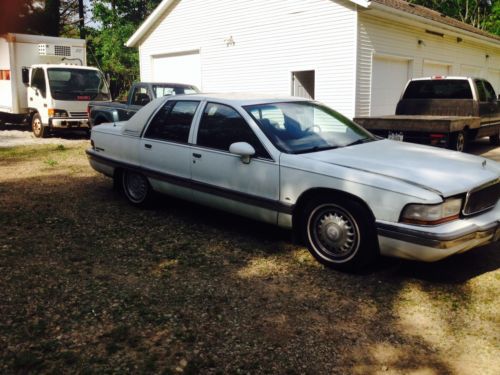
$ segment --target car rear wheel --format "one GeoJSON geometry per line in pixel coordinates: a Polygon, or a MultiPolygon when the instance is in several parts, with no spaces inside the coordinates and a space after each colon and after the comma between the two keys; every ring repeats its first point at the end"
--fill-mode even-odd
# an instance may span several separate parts
{"type": "Polygon", "coordinates": [[[450,135],[449,146],[450,149],[456,151],[463,152],[465,149],[467,145],[467,139],[466,132],[464,131],[460,131],[450,135]]]}
{"type": "Polygon", "coordinates": [[[361,270],[374,261],[378,254],[377,240],[373,221],[369,219],[371,215],[360,203],[343,199],[336,201],[319,199],[309,203],[304,210],[302,227],[304,239],[312,255],[321,263],[330,267],[346,271],[357,271],[361,270]]]}
{"type": "Polygon", "coordinates": [[[139,206],[146,206],[150,204],[152,200],[153,196],[153,192],[149,183],[146,177],[139,173],[131,171],[123,171],[121,175],[122,179],[122,185],[123,191],[128,201],[134,205],[139,206]]]}
{"type": "Polygon", "coordinates": [[[499,132],[495,135],[491,135],[489,138],[490,144],[496,146],[500,145],[500,132],[499,132]]]}

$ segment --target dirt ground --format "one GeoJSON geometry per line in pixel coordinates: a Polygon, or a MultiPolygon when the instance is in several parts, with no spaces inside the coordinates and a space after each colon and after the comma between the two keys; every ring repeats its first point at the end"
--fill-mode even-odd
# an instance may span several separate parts
{"type": "MultiPolygon", "coordinates": [[[[112,188],[111,180],[95,173],[88,165],[84,152],[89,143],[84,135],[30,141],[31,145],[20,147],[1,147],[6,133],[23,129],[0,131],[0,373],[143,373],[176,374],[497,374],[500,367],[500,321],[499,310],[500,254],[497,243],[431,264],[383,258],[372,270],[358,276],[329,270],[315,262],[304,247],[291,243],[289,232],[178,200],[161,198],[154,209],[141,210],[131,206],[112,188]]],[[[500,161],[500,149],[481,142],[473,146],[472,152],[500,161]]]]}

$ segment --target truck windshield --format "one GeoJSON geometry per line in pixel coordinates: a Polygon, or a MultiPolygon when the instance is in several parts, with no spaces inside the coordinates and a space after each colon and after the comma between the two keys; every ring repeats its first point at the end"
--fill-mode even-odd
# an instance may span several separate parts
{"type": "Polygon", "coordinates": [[[403,99],[472,99],[473,97],[471,88],[468,80],[446,79],[438,80],[437,78],[432,80],[418,80],[410,82],[403,96],[403,99]]]}
{"type": "Polygon", "coordinates": [[[83,101],[98,100],[111,100],[109,90],[103,76],[100,71],[96,70],[71,68],[48,68],[47,73],[52,97],[57,100],[79,100],[83,101]]]}
{"type": "Polygon", "coordinates": [[[313,152],[350,146],[377,140],[373,135],[337,112],[325,106],[312,102],[282,102],[248,106],[244,107],[253,118],[272,143],[282,152],[296,154],[313,152]]]}
{"type": "Polygon", "coordinates": [[[195,86],[175,85],[161,85],[153,85],[153,89],[155,98],[163,97],[164,96],[171,95],[192,94],[199,93],[199,90],[195,86]]]}

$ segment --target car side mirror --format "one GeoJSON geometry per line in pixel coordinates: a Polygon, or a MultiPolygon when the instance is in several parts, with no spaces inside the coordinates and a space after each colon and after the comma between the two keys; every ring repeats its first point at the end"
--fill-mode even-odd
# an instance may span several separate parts
{"type": "Polygon", "coordinates": [[[25,67],[23,67],[21,72],[22,74],[22,80],[23,84],[27,86],[29,83],[29,69],[25,67]]]}
{"type": "Polygon", "coordinates": [[[231,144],[229,148],[230,153],[235,154],[240,156],[242,162],[246,164],[249,164],[252,156],[255,155],[255,150],[253,146],[246,142],[238,142],[231,144]]]}

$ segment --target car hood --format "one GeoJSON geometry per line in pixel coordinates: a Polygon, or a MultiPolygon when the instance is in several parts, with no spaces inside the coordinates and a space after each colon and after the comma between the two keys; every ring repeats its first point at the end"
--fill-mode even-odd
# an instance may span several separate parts
{"type": "Polygon", "coordinates": [[[300,156],[316,161],[331,164],[400,180],[415,186],[436,192],[445,197],[451,196],[469,191],[473,188],[496,179],[500,178],[500,165],[495,161],[481,157],[428,146],[385,140],[382,140],[326,151],[304,154],[300,156]]]}

